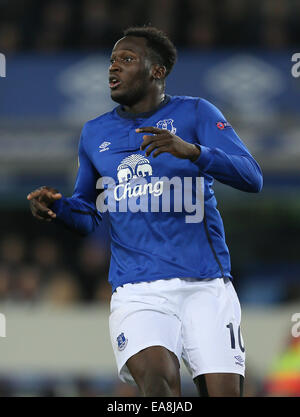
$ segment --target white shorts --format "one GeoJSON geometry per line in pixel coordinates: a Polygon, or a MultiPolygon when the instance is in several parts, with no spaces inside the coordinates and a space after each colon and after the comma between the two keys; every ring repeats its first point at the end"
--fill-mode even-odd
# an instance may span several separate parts
{"type": "Polygon", "coordinates": [[[245,351],[240,329],[241,313],[240,304],[236,293],[230,279],[221,278],[201,280],[174,278],[170,279],[128,284],[118,288],[112,295],[110,320],[109,320],[111,340],[117,364],[119,376],[123,382],[135,383],[126,365],[126,361],[141,350],[151,346],[162,346],[175,353],[179,361],[182,358],[193,378],[205,373],[233,373],[245,376],[245,351]]]}

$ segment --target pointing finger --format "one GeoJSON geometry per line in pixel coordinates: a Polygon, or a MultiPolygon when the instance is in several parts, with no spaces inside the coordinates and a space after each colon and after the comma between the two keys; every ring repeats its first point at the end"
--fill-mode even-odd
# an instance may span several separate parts
{"type": "Polygon", "coordinates": [[[46,196],[49,200],[57,200],[61,198],[62,196],[62,194],[58,193],[52,193],[54,192],[44,190],[44,193],[43,191],[42,196],[46,196]]]}
{"type": "Polygon", "coordinates": [[[28,200],[33,200],[31,199],[36,198],[42,193],[43,189],[38,189],[28,194],[27,197],[28,200]]]}
{"type": "Polygon", "coordinates": [[[143,133],[143,132],[156,134],[169,133],[171,133],[168,130],[164,129],[158,129],[160,128],[149,126],[151,127],[143,127],[136,129],[136,132],[139,133],[143,133]]]}

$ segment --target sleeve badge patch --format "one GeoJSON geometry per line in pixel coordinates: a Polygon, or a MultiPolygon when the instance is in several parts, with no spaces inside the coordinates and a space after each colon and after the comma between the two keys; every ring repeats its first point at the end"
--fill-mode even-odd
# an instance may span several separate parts
{"type": "Polygon", "coordinates": [[[216,125],[219,130],[224,130],[226,128],[232,128],[232,126],[226,121],[222,122],[217,122],[216,125]]]}

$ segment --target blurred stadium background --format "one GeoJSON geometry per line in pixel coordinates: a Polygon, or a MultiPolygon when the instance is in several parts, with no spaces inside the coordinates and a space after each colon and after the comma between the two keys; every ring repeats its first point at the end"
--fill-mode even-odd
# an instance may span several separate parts
{"type": "MultiPolygon", "coordinates": [[[[292,54],[300,51],[300,0],[125,0],[38,0],[0,0],[0,52],[6,55],[6,78],[0,78],[0,311],[6,315],[6,338],[0,337],[0,396],[136,396],[137,390],[118,381],[108,330],[110,287],[107,282],[109,258],[109,241],[106,219],[94,235],[84,239],[51,225],[40,223],[31,217],[26,197],[28,192],[42,185],[53,185],[66,195],[72,194],[77,165],[77,146],[82,124],[114,106],[109,97],[107,74],[110,50],[124,28],[130,25],[150,23],[166,31],[178,47],[179,60],[167,83],[167,93],[202,96],[220,107],[263,168],[265,185],[261,195],[247,195],[216,183],[215,187],[231,253],[235,285],[242,305],[244,338],[247,349],[247,379],[245,396],[300,396],[300,338],[291,337],[292,315],[300,311],[300,139],[299,135],[300,79],[291,76],[292,54]]],[[[196,392],[190,378],[182,367],[183,394],[194,396],[196,392]]]]}

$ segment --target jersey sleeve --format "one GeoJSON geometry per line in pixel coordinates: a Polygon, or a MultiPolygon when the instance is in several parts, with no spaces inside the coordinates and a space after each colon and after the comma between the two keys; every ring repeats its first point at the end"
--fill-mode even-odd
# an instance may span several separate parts
{"type": "Polygon", "coordinates": [[[226,184],[243,191],[252,192],[257,192],[261,191],[263,183],[263,178],[261,169],[237,134],[218,109],[214,105],[203,99],[199,99],[196,114],[196,121],[197,143],[194,144],[199,147],[201,151],[200,155],[194,163],[198,166],[201,172],[211,176],[222,183],[226,184]]]}
{"type": "Polygon", "coordinates": [[[101,220],[101,215],[96,207],[97,192],[96,187],[96,183],[100,176],[90,160],[84,148],[84,129],[79,142],[78,161],[78,170],[74,190],[72,197],[68,198],[63,197],[59,200],[55,201],[51,208],[56,214],[55,222],[61,223],[68,228],[76,231],[82,235],[86,235],[92,232],[99,224],[101,220]]]}

